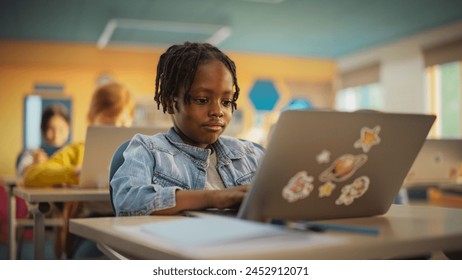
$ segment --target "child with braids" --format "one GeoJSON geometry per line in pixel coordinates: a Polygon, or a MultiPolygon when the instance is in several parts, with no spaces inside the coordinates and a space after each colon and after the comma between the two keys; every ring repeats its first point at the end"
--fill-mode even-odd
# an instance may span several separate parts
{"type": "Polygon", "coordinates": [[[124,153],[125,160],[113,177],[111,184],[113,191],[113,202],[118,216],[176,214],[186,210],[196,210],[210,208],[224,209],[238,206],[242,201],[264,152],[260,146],[251,142],[222,135],[228,124],[237,105],[239,90],[234,62],[218,48],[206,43],[186,43],[179,45],[173,45],[161,56],[158,64],[154,99],[159,109],[162,105],[163,112],[170,114],[173,121],[173,127],[166,132],[150,136],[137,134],[133,137],[124,153]]]}

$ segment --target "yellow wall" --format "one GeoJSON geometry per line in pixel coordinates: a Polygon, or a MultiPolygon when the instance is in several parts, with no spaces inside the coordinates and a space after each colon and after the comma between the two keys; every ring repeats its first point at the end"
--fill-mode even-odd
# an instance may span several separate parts
{"type": "MultiPolygon", "coordinates": [[[[153,50],[117,49],[113,48],[98,50],[95,45],[52,43],[18,42],[0,41],[0,120],[1,134],[0,157],[0,176],[13,176],[15,159],[22,145],[23,99],[25,95],[32,93],[34,84],[39,83],[61,84],[65,86],[65,94],[73,99],[73,140],[83,140],[85,135],[87,107],[99,76],[104,73],[108,73],[117,80],[127,85],[135,95],[146,95],[153,96],[155,79],[155,71],[158,58],[163,49],[153,50]]],[[[307,81],[315,83],[327,83],[332,81],[336,72],[335,61],[288,57],[283,57],[236,53],[227,53],[236,62],[239,83],[241,88],[241,95],[237,106],[243,110],[246,124],[252,123],[251,119],[253,108],[249,102],[247,94],[256,79],[272,79],[282,96],[278,106],[279,108],[291,98],[284,84],[286,80],[297,81],[307,81]]]]}

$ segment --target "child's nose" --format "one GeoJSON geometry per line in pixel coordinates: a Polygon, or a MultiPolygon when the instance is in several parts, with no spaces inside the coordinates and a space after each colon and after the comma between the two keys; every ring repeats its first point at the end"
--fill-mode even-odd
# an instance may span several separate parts
{"type": "Polygon", "coordinates": [[[223,116],[223,112],[221,102],[211,102],[209,114],[210,116],[221,117],[223,116]]]}

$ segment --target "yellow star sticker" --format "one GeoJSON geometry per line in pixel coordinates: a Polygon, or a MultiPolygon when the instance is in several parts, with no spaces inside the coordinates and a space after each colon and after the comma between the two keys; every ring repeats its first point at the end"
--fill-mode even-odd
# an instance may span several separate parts
{"type": "Polygon", "coordinates": [[[319,187],[319,197],[326,197],[330,196],[333,190],[335,189],[336,185],[331,182],[328,182],[323,185],[319,187]]]}

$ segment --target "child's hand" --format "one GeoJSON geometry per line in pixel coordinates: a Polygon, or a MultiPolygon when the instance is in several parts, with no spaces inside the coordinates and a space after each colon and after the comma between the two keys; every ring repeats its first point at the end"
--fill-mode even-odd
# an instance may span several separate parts
{"type": "Polygon", "coordinates": [[[76,167],[74,170],[74,172],[75,176],[79,177],[81,172],[81,167],[76,167]]]}
{"type": "Polygon", "coordinates": [[[34,152],[33,159],[33,164],[39,164],[45,162],[47,159],[48,161],[48,155],[42,149],[38,149],[34,152]]]}
{"type": "Polygon", "coordinates": [[[200,210],[210,208],[215,208],[222,209],[235,207],[241,203],[244,197],[246,192],[250,187],[250,185],[243,185],[232,188],[219,190],[192,190],[176,191],[176,203],[175,207],[161,210],[150,213],[153,215],[170,215],[177,214],[185,210],[200,210]]]}
{"type": "Polygon", "coordinates": [[[210,199],[210,203],[211,207],[214,207],[219,209],[230,208],[234,206],[239,205],[242,201],[247,191],[250,187],[250,185],[242,185],[236,187],[222,190],[214,191],[211,194],[210,199]]]}

